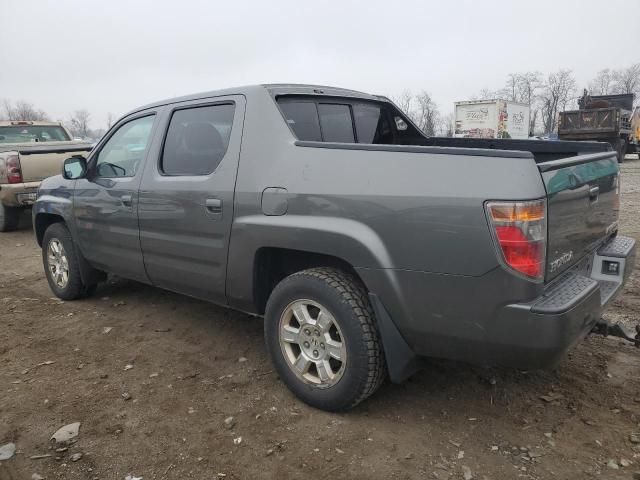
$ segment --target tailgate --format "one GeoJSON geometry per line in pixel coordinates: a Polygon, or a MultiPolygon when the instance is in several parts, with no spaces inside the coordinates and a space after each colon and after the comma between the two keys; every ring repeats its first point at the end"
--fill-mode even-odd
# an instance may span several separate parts
{"type": "Polygon", "coordinates": [[[53,143],[41,144],[36,147],[16,148],[20,156],[20,163],[24,182],[36,182],[48,177],[60,174],[63,162],[67,158],[73,155],[85,155],[91,150],[91,146],[86,144],[72,144],[60,145],[61,141],[53,143]]]}
{"type": "Polygon", "coordinates": [[[587,133],[585,132],[598,133],[613,132],[617,131],[618,125],[618,109],[614,108],[603,108],[605,109],[582,110],[561,112],[558,130],[558,134],[587,133]]]}
{"type": "Polygon", "coordinates": [[[603,152],[540,163],[539,166],[547,193],[548,205],[548,232],[546,280],[551,280],[589,254],[616,231],[619,205],[619,175],[618,164],[615,152],[603,152]]]}

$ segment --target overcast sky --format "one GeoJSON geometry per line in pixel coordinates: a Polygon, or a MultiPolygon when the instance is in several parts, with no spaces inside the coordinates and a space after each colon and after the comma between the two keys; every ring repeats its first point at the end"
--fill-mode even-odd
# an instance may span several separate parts
{"type": "Polygon", "coordinates": [[[572,69],[581,89],[602,67],[619,68],[640,61],[640,31],[637,24],[638,0],[540,1],[373,1],[284,1],[108,0],[0,0],[0,99],[26,100],[47,111],[55,119],[66,119],[72,110],[86,108],[92,113],[92,128],[105,126],[108,111],[118,116],[140,105],[163,98],[239,85],[272,82],[317,83],[351,88],[377,94],[395,95],[405,89],[429,91],[444,114],[452,110],[454,101],[465,100],[485,87],[492,89],[503,87],[507,73],[537,70],[546,73],[563,68],[572,69]]]}

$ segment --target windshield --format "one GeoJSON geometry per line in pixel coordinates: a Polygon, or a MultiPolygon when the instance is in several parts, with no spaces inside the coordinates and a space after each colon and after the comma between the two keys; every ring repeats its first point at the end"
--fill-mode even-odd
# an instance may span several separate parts
{"type": "Polygon", "coordinates": [[[45,126],[19,125],[21,126],[0,126],[0,143],[23,143],[40,142],[67,141],[71,140],[66,132],[62,127],[57,125],[45,126]]]}

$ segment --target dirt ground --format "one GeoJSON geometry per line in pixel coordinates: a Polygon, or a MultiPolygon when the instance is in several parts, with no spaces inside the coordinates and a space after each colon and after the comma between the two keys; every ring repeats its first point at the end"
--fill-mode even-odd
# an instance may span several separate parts
{"type": "MultiPolygon", "coordinates": [[[[589,337],[554,371],[533,372],[488,369],[435,360],[403,385],[385,384],[375,396],[347,414],[328,414],[305,406],[291,395],[273,372],[264,349],[261,320],[119,278],[101,286],[94,298],[66,303],[53,298],[44,277],[38,249],[27,216],[20,231],[0,235],[0,445],[13,441],[18,449],[14,457],[0,464],[0,480],[31,479],[34,473],[48,479],[123,479],[128,475],[150,479],[217,479],[300,478],[407,479],[418,478],[531,479],[640,478],[640,449],[640,444],[631,443],[632,434],[640,433],[640,350],[616,339],[589,337]],[[81,421],[80,434],[67,451],[58,451],[48,440],[59,427],[81,421]],[[223,421],[233,415],[236,425],[228,430],[223,421]],[[74,453],[83,453],[79,461],[71,461],[74,453]]],[[[623,164],[621,231],[640,240],[640,160],[623,164]]],[[[635,275],[606,316],[631,324],[640,320],[640,275],[635,275]]]]}

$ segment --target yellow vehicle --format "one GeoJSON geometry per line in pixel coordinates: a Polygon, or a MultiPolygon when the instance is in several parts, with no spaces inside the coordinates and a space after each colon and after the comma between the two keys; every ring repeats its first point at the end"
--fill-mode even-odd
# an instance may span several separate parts
{"type": "Polygon", "coordinates": [[[631,121],[631,129],[632,129],[630,142],[629,147],[627,153],[638,153],[640,159],[640,106],[637,106],[634,111],[631,121]]]}

